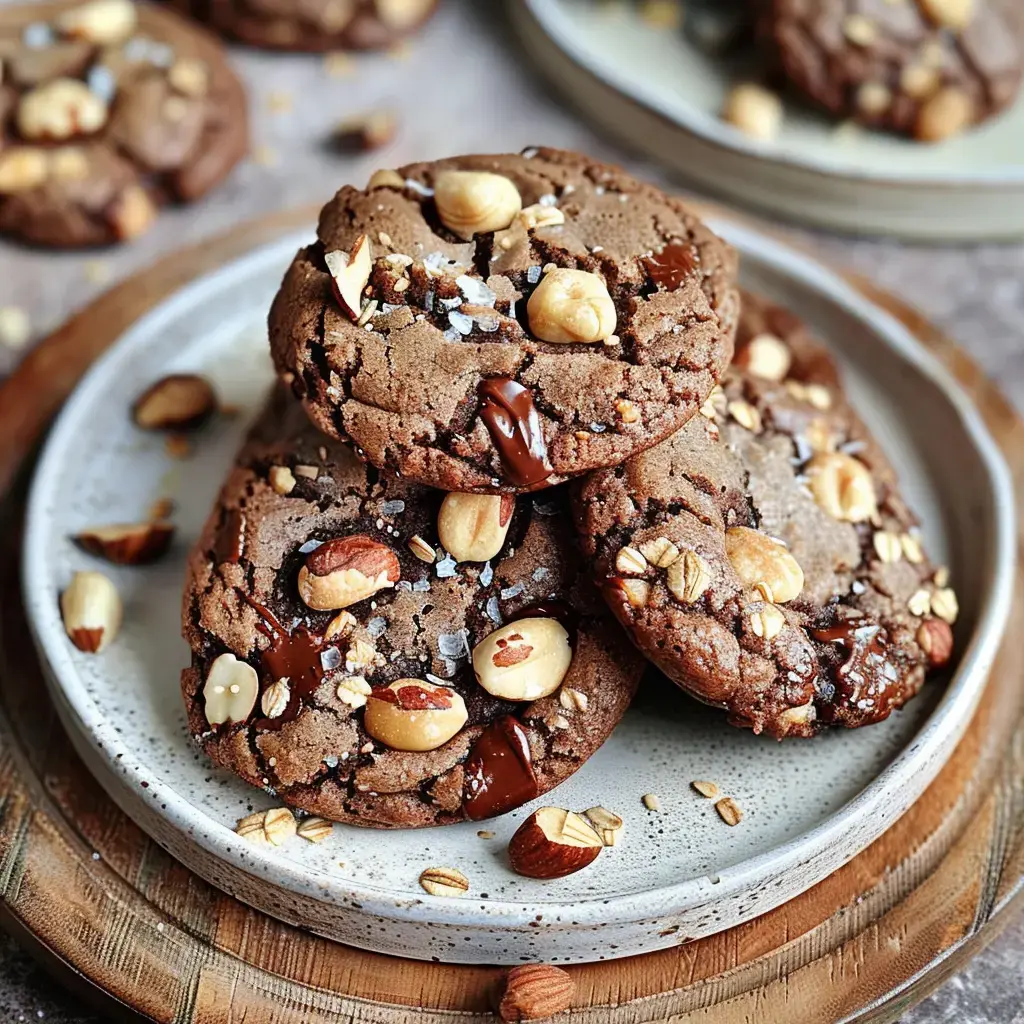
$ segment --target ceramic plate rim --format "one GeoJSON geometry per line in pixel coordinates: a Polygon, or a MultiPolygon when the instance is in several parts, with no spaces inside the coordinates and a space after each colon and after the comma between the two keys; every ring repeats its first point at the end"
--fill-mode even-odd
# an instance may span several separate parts
{"type": "Polygon", "coordinates": [[[981,168],[971,171],[943,169],[931,174],[920,170],[908,171],[882,167],[876,168],[829,164],[810,154],[796,155],[773,145],[747,137],[716,118],[704,115],[695,109],[688,117],[654,89],[624,73],[614,64],[604,60],[575,39],[569,16],[559,5],[539,0],[523,0],[526,10],[552,42],[575,63],[626,97],[713,146],[779,166],[811,172],[830,178],[867,182],[874,185],[917,186],[955,190],[970,186],[997,189],[1024,186],[1024,163],[991,169],[981,168]]]}
{"type": "MultiPolygon", "coordinates": [[[[827,850],[829,837],[842,835],[854,820],[885,821],[885,828],[871,827],[871,842],[891,824],[885,811],[897,789],[907,794],[907,764],[918,759],[927,767],[909,779],[915,801],[942,767],[966,728],[984,689],[976,680],[988,676],[1009,614],[1015,562],[1015,517],[1012,479],[998,447],[976,409],[948,371],[897,320],[862,296],[840,276],[807,256],[732,219],[710,218],[709,223],[744,251],[799,280],[869,326],[913,369],[942,391],[978,453],[995,497],[991,577],[979,609],[975,632],[944,695],[916,736],[864,790],[819,824],[776,847],[725,868],[715,884],[706,876],[623,895],[594,897],[570,901],[578,925],[625,922],[694,908],[714,894],[717,901],[737,894],[770,871],[777,873],[808,859],[808,847],[827,850]]],[[[55,698],[73,715],[96,756],[122,771],[129,752],[134,774],[146,779],[166,806],[161,815],[212,856],[250,874],[251,851],[240,851],[236,832],[205,816],[159,777],[147,773],[145,759],[123,741],[78,682],[55,600],[28,587],[29,567],[45,556],[45,506],[66,436],[105,382],[108,370],[133,349],[136,342],[175,314],[178,304],[191,304],[247,273],[272,251],[284,254],[308,240],[309,230],[288,234],[182,286],[133,323],[83,377],[55,421],[36,467],[27,506],[22,564],[22,593],[36,647],[46,666],[47,683],[55,698]]],[[[293,892],[312,878],[333,903],[357,900],[370,911],[401,919],[423,921],[423,904],[387,888],[344,880],[323,871],[303,870],[271,849],[259,851],[262,861],[276,871],[276,881],[293,892]]],[[[548,911],[556,902],[488,900],[477,906],[456,898],[442,897],[429,901],[434,917],[445,921],[449,910],[468,926],[524,927],[538,910],[548,911]]]]}

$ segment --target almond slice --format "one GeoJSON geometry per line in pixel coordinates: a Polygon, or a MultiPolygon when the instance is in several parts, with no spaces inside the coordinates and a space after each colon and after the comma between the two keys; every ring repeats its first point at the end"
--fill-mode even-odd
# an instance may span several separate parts
{"type": "Polygon", "coordinates": [[[152,563],[167,552],[176,528],[168,522],[148,522],[136,524],[117,524],[92,528],[81,532],[74,537],[75,542],[86,551],[115,564],[124,565],[136,565],[152,563]]]}
{"type": "Polygon", "coordinates": [[[343,312],[354,322],[358,321],[362,310],[362,294],[369,280],[372,267],[372,249],[368,237],[364,234],[359,236],[353,245],[350,254],[337,250],[325,254],[325,261],[332,279],[334,294],[343,312]]]}

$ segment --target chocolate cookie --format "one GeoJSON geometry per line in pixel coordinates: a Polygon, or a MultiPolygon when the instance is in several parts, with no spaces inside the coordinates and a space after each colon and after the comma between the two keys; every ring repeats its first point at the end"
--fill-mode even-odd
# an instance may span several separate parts
{"type": "Polygon", "coordinates": [[[270,312],[270,338],[275,361],[322,431],[355,443],[361,456],[382,469],[449,490],[521,492],[547,487],[594,468],[615,464],[667,436],[694,414],[730,360],[736,315],[735,254],[679,201],[612,168],[565,151],[530,149],[520,156],[467,156],[375,173],[365,191],[345,186],[321,212],[317,243],[298,252],[270,312]]]}
{"type": "Polygon", "coordinates": [[[49,3],[6,6],[0,10],[0,62],[4,74],[0,86],[0,230],[37,244],[62,247],[97,245],[129,240],[147,231],[162,204],[198,199],[219,183],[246,152],[248,144],[246,98],[219,45],[202,30],[161,9],[124,0],[93,0],[85,3],[49,3]]]}
{"type": "Polygon", "coordinates": [[[282,388],[251,432],[191,559],[183,607],[184,634],[194,653],[181,681],[191,729],[211,758],[256,786],[270,787],[289,804],[332,819],[376,827],[415,827],[486,818],[511,809],[564,781],[602,744],[627,708],[644,665],[611,618],[579,562],[563,493],[536,497],[450,495],[382,476],[338,442],[325,442],[282,388]]]}
{"type": "Polygon", "coordinates": [[[253,46],[294,51],[359,50],[386,48],[420,28],[436,9],[437,0],[270,0],[170,0],[179,8],[204,21],[219,32],[253,46]]]}
{"type": "Polygon", "coordinates": [[[1024,14],[1018,0],[761,0],[763,39],[787,78],[810,98],[840,118],[851,118],[870,126],[907,134],[928,142],[944,139],[990,118],[1010,104],[1019,92],[1024,61],[1024,14]]]}
{"type": "MultiPolygon", "coordinates": [[[[797,364],[783,338],[758,332],[745,350],[746,371],[732,371],[695,420],[667,441],[619,467],[594,474],[579,484],[575,494],[578,529],[609,603],[639,648],[680,686],[703,701],[727,709],[732,723],[777,736],[809,736],[828,726],[859,727],[880,721],[918,692],[928,669],[943,666],[951,657],[957,602],[944,569],[935,570],[923,554],[914,519],[900,496],[893,469],[836,387],[792,375],[797,364]]],[[[823,352],[816,361],[820,371],[829,360],[823,352]]]]}

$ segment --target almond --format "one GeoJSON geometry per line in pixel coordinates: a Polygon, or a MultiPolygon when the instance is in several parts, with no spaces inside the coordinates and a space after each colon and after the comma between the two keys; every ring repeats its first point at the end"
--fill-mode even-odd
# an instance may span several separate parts
{"type": "Polygon", "coordinates": [[[76,572],[60,600],[63,620],[67,634],[76,647],[87,653],[100,653],[115,637],[122,623],[123,607],[119,594],[111,581],[100,572],[76,572]]]}
{"type": "Polygon", "coordinates": [[[556,807],[543,807],[532,814],[515,833],[509,844],[508,850],[511,866],[515,872],[526,877],[541,879],[560,878],[583,869],[596,859],[604,845],[600,835],[581,815],[556,807]]]}
{"type": "Polygon", "coordinates": [[[173,374],[158,380],[137,398],[133,406],[132,413],[135,424],[146,430],[187,430],[201,425],[214,411],[217,405],[216,395],[208,381],[195,374],[173,374]]]}
{"type": "Polygon", "coordinates": [[[930,617],[924,620],[918,628],[916,635],[917,642],[927,657],[931,667],[936,668],[945,665],[951,657],[953,648],[953,635],[950,625],[945,621],[939,618],[930,617]]]}
{"type": "Polygon", "coordinates": [[[354,322],[359,320],[362,310],[362,296],[370,277],[372,266],[372,248],[367,236],[363,234],[358,237],[353,245],[350,254],[337,250],[325,254],[325,262],[331,277],[335,297],[344,313],[354,322]]]}
{"type": "Polygon", "coordinates": [[[166,553],[176,530],[172,524],[164,522],[149,522],[137,524],[118,524],[88,529],[76,535],[74,539],[79,546],[90,553],[118,565],[136,565],[152,563],[166,553]]]}
{"type": "Polygon", "coordinates": [[[297,582],[299,595],[308,607],[319,611],[339,610],[364,600],[380,590],[393,587],[400,577],[400,566],[397,556],[388,546],[362,534],[330,540],[311,552],[299,573],[297,582]]]}
{"type": "Polygon", "coordinates": [[[545,964],[522,965],[511,969],[506,976],[504,992],[500,1001],[498,1012],[502,1020],[508,1022],[530,1021],[551,1017],[570,1008],[575,992],[575,984],[571,976],[560,968],[545,964]]]}

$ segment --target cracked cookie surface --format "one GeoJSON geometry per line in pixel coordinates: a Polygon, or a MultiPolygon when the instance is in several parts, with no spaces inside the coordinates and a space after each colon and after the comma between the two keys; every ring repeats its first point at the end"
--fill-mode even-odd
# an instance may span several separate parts
{"type": "Polygon", "coordinates": [[[939,141],[993,116],[1010,104],[1019,92],[1024,62],[1024,14],[1018,0],[899,0],[762,0],[762,39],[790,82],[834,115],[929,141],[939,141]]]}
{"type": "Polygon", "coordinates": [[[0,12],[0,62],[4,67],[0,92],[0,231],[39,245],[66,247],[100,245],[130,240],[146,232],[164,204],[195,200],[218,185],[245,153],[248,145],[247,106],[244,93],[219,44],[202,29],[166,10],[128,0],[101,0],[91,3],[48,3],[5,6],[0,12]]]}
{"type": "MultiPolygon", "coordinates": [[[[492,816],[543,793],[571,775],[605,740],[628,706],[644,664],[610,616],[579,560],[562,492],[500,500],[514,508],[500,552],[488,562],[456,562],[440,548],[436,517],[445,494],[382,475],[359,461],[345,445],[325,440],[309,423],[301,408],[281,387],[253,429],[191,557],[183,605],[183,632],[194,654],[181,682],[191,730],[212,759],[254,785],[272,788],[284,802],[334,820],[381,828],[426,826],[492,816]],[[573,650],[560,688],[531,702],[500,699],[477,683],[469,653],[500,624],[528,618],[563,621],[573,650]],[[395,708],[385,689],[399,679],[418,680],[427,691],[450,691],[438,706],[464,702],[467,718],[456,734],[434,750],[394,750],[366,731],[367,704],[377,698],[384,717],[395,708]],[[303,570],[337,538],[355,539],[359,552],[376,551],[389,578],[375,594],[340,611],[312,611],[299,596],[303,570]],[[206,715],[223,721],[225,702],[240,701],[244,718],[212,727],[206,715]],[[228,674],[211,690],[213,665],[225,654],[228,674]],[[248,696],[230,689],[232,678],[247,686],[247,675],[255,689],[248,696]]],[[[430,692],[412,693],[432,708],[430,692]]]]}
{"type": "Polygon", "coordinates": [[[835,367],[793,316],[753,296],[741,317],[737,360],[747,368],[732,370],[698,416],[669,440],[618,467],[596,473],[574,485],[575,513],[584,553],[594,559],[595,574],[612,609],[642,652],[691,695],[726,710],[733,724],[781,737],[809,736],[829,726],[857,727],[881,721],[918,692],[927,673],[951,658],[957,603],[944,569],[934,569],[922,551],[914,518],[901,497],[891,465],[838,389],[835,367]],[[783,336],[763,330],[771,322],[783,336]]]}
{"type": "Polygon", "coordinates": [[[317,244],[300,251],[286,275],[270,314],[270,340],[276,364],[322,432],[353,442],[360,455],[379,468],[446,490],[519,492],[550,486],[594,468],[615,464],[667,436],[695,413],[731,359],[737,309],[735,254],[679,200],[577,154],[540,148],[517,155],[459,157],[376,174],[366,190],[344,187],[321,212],[317,244]],[[370,261],[369,280],[359,278],[342,304],[325,260],[354,268],[353,252],[367,244],[370,261]],[[452,172],[469,172],[474,185],[494,190],[451,196],[452,172]]]}

